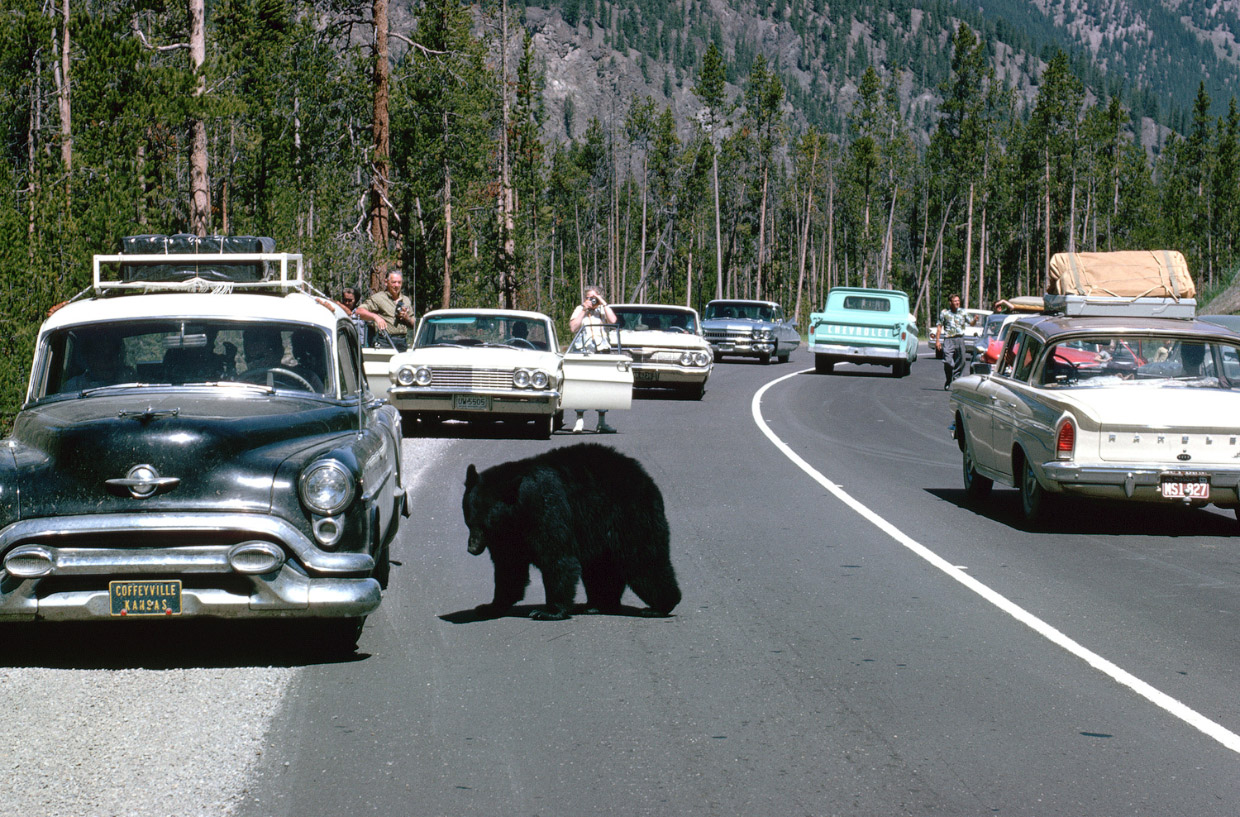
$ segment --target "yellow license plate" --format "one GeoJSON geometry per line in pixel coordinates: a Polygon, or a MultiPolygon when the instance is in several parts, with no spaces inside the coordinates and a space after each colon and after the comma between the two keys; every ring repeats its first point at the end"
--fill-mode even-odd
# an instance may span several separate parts
{"type": "Polygon", "coordinates": [[[140,616],[162,616],[177,615],[181,614],[182,586],[181,580],[132,580],[128,581],[111,581],[108,586],[111,605],[111,615],[117,617],[140,616]]]}

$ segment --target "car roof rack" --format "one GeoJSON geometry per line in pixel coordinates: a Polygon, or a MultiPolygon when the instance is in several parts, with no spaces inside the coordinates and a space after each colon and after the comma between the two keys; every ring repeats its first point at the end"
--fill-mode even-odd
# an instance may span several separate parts
{"type": "Polygon", "coordinates": [[[184,292],[228,293],[238,291],[284,294],[295,290],[314,294],[314,289],[304,277],[302,255],[287,253],[213,253],[179,254],[137,254],[94,255],[93,260],[93,288],[98,295],[125,293],[184,292]]]}
{"type": "Polygon", "coordinates": [[[217,235],[200,237],[192,234],[168,235],[135,235],[122,238],[118,255],[94,255],[92,289],[96,296],[165,292],[187,292],[226,293],[237,291],[281,294],[296,291],[320,295],[304,277],[301,254],[275,253],[275,242],[271,237],[217,235]]]}
{"type": "Polygon", "coordinates": [[[1191,298],[1149,297],[1129,297],[1068,294],[1064,295],[1047,293],[1043,299],[1045,314],[1073,317],[1115,317],[1193,319],[1196,315],[1196,300],[1191,298]]]}

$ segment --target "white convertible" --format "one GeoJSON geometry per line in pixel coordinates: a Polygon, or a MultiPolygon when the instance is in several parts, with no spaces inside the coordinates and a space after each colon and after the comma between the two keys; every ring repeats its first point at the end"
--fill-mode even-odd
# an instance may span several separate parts
{"type": "Polygon", "coordinates": [[[961,449],[965,491],[971,500],[985,497],[995,481],[1019,488],[1024,517],[1032,524],[1051,515],[1057,498],[1064,494],[1199,506],[1209,504],[1240,510],[1240,334],[1195,319],[1043,315],[1015,319],[993,373],[968,375],[951,384],[952,433],[961,449]]]}
{"type": "MultiPolygon", "coordinates": [[[[615,327],[607,327],[602,342],[561,353],[553,322],[541,312],[496,309],[447,309],[428,312],[420,321],[413,346],[406,352],[393,354],[388,362],[386,396],[409,423],[433,424],[443,420],[502,420],[532,422],[537,435],[547,438],[561,424],[564,409],[629,409],[633,384],[632,359],[619,348],[615,327]]],[[[371,391],[383,394],[374,384],[371,391]]]]}

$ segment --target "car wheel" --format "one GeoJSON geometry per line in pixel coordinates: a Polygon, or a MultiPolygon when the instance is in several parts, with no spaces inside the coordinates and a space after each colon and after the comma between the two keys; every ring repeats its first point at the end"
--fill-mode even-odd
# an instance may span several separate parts
{"type": "Polygon", "coordinates": [[[975,461],[970,447],[966,442],[962,451],[963,471],[963,480],[966,498],[971,501],[979,501],[985,499],[989,494],[993,486],[992,480],[977,473],[975,466],[975,461]]]}
{"type": "Polygon", "coordinates": [[[720,363],[723,358],[721,354],[717,351],[713,351],[713,363],[720,363]]]}
{"type": "Polygon", "coordinates": [[[688,384],[682,387],[682,394],[690,399],[697,400],[701,400],[704,394],[705,388],[705,383],[700,383],[696,384],[688,384]]]}
{"type": "Polygon", "coordinates": [[[815,372],[819,374],[828,374],[833,373],[834,361],[821,354],[815,354],[815,372]]]}
{"type": "Polygon", "coordinates": [[[533,426],[535,430],[535,438],[545,440],[550,439],[556,428],[555,414],[537,418],[533,422],[533,426]]]}
{"type": "Polygon", "coordinates": [[[349,618],[337,618],[310,620],[306,622],[306,633],[311,651],[324,658],[341,659],[353,656],[366,619],[366,616],[349,618]]]}
{"type": "Polygon", "coordinates": [[[763,353],[759,355],[759,360],[760,364],[765,365],[769,364],[771,360],[771,355],[768,353],[763,353]]]}
{"type": "Polygon", "coordinates": [[[376,565],[372,576],[379,582],[381,589],[387,590],[390,579],[391,564],[390,557],[390,545],[385,543],[379,550],[375,557],[376,565]]]}
{"type": "Polygon", "coordinates": [[[790,357],[790,353],[783,353],[785,354],[778,355],[777,359],[779,364],[784,364],[788,363],[790,357]]]}
{"type": "Polygon", "coordinates": [[[1034,525],[1042,523],[1047,517],[1053,500],[1039,483],[1033,470],[1027,459],[1023,459],[1021,470],[1020,491],[1022,514],[1027,522],[1034,525]]]}

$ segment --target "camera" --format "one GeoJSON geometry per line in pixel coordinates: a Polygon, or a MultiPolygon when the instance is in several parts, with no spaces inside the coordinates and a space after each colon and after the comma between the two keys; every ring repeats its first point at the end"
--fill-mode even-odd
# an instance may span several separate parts
{"type": "Polygon", "coordinates": [[[597,297],[593,296],[592,295],[589,299],[591,305],[596,306],[598,305],[599,301],[597,297]]]}

